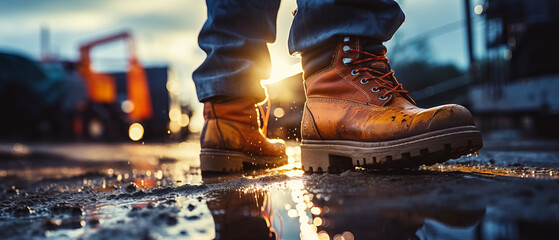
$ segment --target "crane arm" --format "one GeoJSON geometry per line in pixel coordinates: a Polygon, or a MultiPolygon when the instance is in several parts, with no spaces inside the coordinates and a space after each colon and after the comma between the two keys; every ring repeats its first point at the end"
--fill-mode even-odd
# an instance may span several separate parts
{"type": "Polygon", "coordinates": [[[129,47],[129,54],[131,59],[136,59],[134,43],[133,44],[132,38],[129,32],[125,31],[125,32],[120,33],[103,38],[99,39],[86,43],[82,44],[80,47],[80,61],[84,63],[89,63],[90,59],[90,52],[93,47],[106,43],[121,39],[125,39],[126,40],[129,47]]]}

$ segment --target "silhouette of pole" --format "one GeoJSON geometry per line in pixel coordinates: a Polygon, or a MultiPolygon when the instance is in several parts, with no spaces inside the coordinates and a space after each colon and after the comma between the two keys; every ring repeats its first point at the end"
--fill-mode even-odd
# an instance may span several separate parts
{"type": "Polygon", "coordinates": [[[473,50],[474,49],[473,44],[472,22],[471,21],[471,7],[470,0],[464,0],[465,8],[465,15],[466,25],[467,37],[468,51],[469,61],[470,81],[475,82],[477,74],[477,66],[473,50]]]}

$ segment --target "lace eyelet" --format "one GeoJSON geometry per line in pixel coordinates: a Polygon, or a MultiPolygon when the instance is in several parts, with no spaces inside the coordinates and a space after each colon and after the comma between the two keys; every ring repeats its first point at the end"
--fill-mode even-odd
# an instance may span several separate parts
{"type": "Polygon", "coordinates": [[[354,60],[351,58],[344,58],[343,57],[342,62],[345,66],[347,66],[354,60]]]}
{"type": "Polygon", "coordinates": [[[364,85],[368,83],[370,81],[365,78],[364,78],[360,80],[360,83],[364,85]]]}
{"type": "Polygon", "coordinates": [[[358,70],[357,69],[353,69],[351,72],[351,75],[355,76],[359,74],[358,70]]]}
{"type": "Polygon", "coordinates": [[[380,91],[380,89],[376,87],[372,87],[374,88],[371,88],[371,91],[375,93],[380,91]]]}
{"type": "Polygon", "coordinates": [[[384,101],[388,99],[389,97],[388,96],[384,96],[383,98],[382,94],[380,97],[379,95],[379,100],[384,101]]]}
{"type": "Polygon", "coordinates": [[[345,45],[344,47],[343,45],[343,52],[346,53],[350,53],[351,51],[351,50],[350,46],[345,45]]]}

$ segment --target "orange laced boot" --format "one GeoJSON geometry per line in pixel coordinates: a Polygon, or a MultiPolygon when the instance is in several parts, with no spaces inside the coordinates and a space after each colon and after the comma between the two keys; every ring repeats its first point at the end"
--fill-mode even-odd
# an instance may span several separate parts
{"type": "Polygon", "coordinates": [[[462,106],[453,104],[426,109],[417,107],[408,93],[396,79],[385,56],[369,53],[361,49],[360,39],[346,37],[336,47],[329,66],[305,77],[305,82],[307,101],[303,112],[301,153],[303,169],[308,172],[339,172],[357,167],[372,168],[410,168],[442,162],[478,151],[482,146],[481,134],[474,125],[474,120],[470,112],[462,106]]]}
{"type": "Polygon", "coordinates": [[[281,140],[272,140],[267,138],[265,134],[267,116],[264,116],[264,125],[262,129],[260,127],[260,118],[256,109],[257,105],[254,99],[246,98],[241,98],[221,103],[209,102],[204,103],[204,112],[205,124],[200,138],[201,144],[201,150],[200,159],[202,172],[238,172],[243,170],[243,164],[247,164],[259,168],[269,168],[276,167],[287,164],[287,157],[285,154],[285,143],[281,140]]]}

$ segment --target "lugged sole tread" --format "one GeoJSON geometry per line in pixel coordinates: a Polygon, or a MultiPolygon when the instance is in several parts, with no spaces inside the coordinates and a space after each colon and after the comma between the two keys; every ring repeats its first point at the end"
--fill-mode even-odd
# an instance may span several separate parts
{"type": "Polygon", "coordinates": [[[337,173],[349,170],[353,170],[358,167],[373,169],[416,168],[422,165],[431,165],[458,158],[463,155],[476,152],[483,146],[480,132],[476,128],[459,128],[435,132],[425,136],[425,138],[415,137],[408,142],[404,139],[394,141],[395,145],[388,143],[373,144],[367,143],[345,141],[322,141],[318,144],[316,140],[309,143],[302,142],[301,149],[303,170],[306,172],[317,172],[316,169],[328,169],[328,172],[337,173]]]}
{"type": "Polygon", "coordinates": [[[200,156],[200,168],[203,173],[232,173],[241,172],[247,169],[252,169],[273,168],[282,166],[288,163],[288,157],[285,155],[276,157],[274,156],[264,156],[250,155],[242,152],[216,149],[202,149],[200,156]]]}

